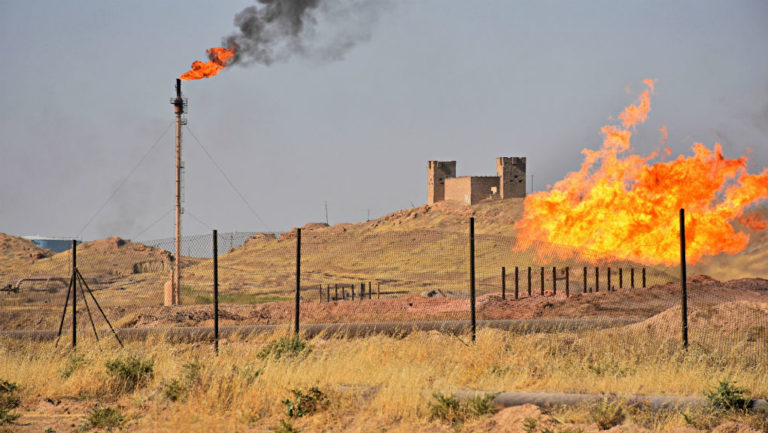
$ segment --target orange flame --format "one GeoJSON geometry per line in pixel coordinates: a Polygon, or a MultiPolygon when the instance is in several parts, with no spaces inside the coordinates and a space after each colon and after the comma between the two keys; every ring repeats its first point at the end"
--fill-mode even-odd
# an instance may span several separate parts
{"type": "Polygon", "coordinates": [[[768,228],[768,221],[762,218],[761,215],[755,212],[751,212],[742,216],[738,220],[742,225],[749,229],[753,231],[759,231],[768,228]]]}
{"type": "Polygon", "coordinates": [[[217,75],[233,58],[235,54],[234,46],[232,49],[219,48],[209,48],[206,52],[210,60],[208,62],[196,61],[193,62],[189,71],[184,73],[178,77],[182,80],[193,80],[211,77],[217,75]]]}
{"type": "Polygon", "coordinates": [[[736,253],[744,249],[749,241],[749,235],[735,230],[731,222],[741,217],[746,207],[768,197],[768,168],[755,175],[747,173],[747,157],[726,159],[718,142],[711,151],[701,143],[694,143],[692,156],[679,156],[673,161],[650,163],[657,155],[639,156],[631,152],[630,139],[637,125],[645,121],[650,110],[650,95],[653,91],[654,80],[645,80],[647,89],[640,94],[637,101],[626,108],[620,116],[621,126],[607,125],[602,128],[603,146],[600,150],[583,149],[585,157],[580,170],[569,174],[549,190],[526,196],[523,216],[514,227],[518,230],[516,250],[532,248],[538,240],[571,247],[554,252],[562,258],[573,256],[576,251],[590,251],[591,261],[613,259],[630,260],[650,265],[659,264],[671,265],[679,263],[679,208],[686,209],[687,260],[693,264],[703,257],[723,252],[736,253]]]}

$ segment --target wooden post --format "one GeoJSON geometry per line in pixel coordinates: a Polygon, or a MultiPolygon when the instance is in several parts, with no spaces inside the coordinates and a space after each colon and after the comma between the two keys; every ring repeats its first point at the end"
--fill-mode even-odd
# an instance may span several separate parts
{"type": "Polygon", "coordinates": [[[329,284],[326,286],[327,302],[330,302],[331,298],[330,297],[330,284],[329,284]]]}
{"type": "Polygon", "coordinates": [[[350,285],[351,296],[351,300],[354,301],[355,299],[355,287],[353,283],[352,285],[350,285]]]}
{"type": "Polygon", "coordinates": [[[634,269],[635,268],[631,268],[630,271],[630,288],[634,289],[635,288],[634,269]]]}
{"type": "Polygon", "coordinates": [[[361,290],[360,295],[360,301],[363,301],[365,297],[365,284],[364,281],[361,285],[360,290],[361,290]]]}
{"type": "Polygon", "coordinates": [[[339,300],[338,291],[338,284],[336,284],[334,285],[335,291],[334,299],[337,301],[339,300]]]}
{"type": "Polygon", "coordinates": [[[519,299],[519,269],[516,265],[515,270],[515,298],[516,300],[519,299]]]}
{"type": "Polygon", "coordinates": [[[622,289],[623,287],[623,270],[620,266],[619,271],[619,288],[622,289]]]}
{"type": "Polygon", "coordinates": [[[527,269],[527,278],[528,286],[527,284],[528,290],[528,297],[532,297],[532,270],[530,266],[527,269]]]}
{"type": "Polygon", "coordinates": [[[552,269],[553,283],[553,296],[556,296],[557,292],[556,277],[556,267],[553,267],[552,269]]]}
{"type": "Polygon", "coordinates": [[[501,282],[502,296],[502,300],[506,300],[506,280],[505,267],[501,267],[501,282]]]}
{"type": "Polygon", "coordinates": [[[607,291],[612,291],[611,284],[611,269],[609,266],[607,269],[607,291]]]}
{"type": "Polygon", "coordinates": [[[595,291],[596,293],[599,292],[599,267],[596,266],[595,269],[595,291]]]}
{"type": "Polygon", "coordinates": [[[372,283],[370,280],[368,283],[368,297],[370,301],[372,298],[372,283]]]}
{"type": "Polygon", "coordinates": [[[646,288],[646,269],[644,266],[642,269],[642,287],[645,288],[646,288]]]}
{"type": "Polygon", "coordinates": [[[569,268],[568,265],[565,269],[565,276],[566,284],[565,289],[566,293],[566,297],[569,297],[569,268]]]}
{"type": "Polygon", "coordinates": [[[540,295],[543,296],[544,296],[544,267],[541,267],[540,270],[540,295]]]}
{"type": "Polygon", "coordinates": [[[583,293],[587,293],[587,266],[583,267],[583,293]]]}

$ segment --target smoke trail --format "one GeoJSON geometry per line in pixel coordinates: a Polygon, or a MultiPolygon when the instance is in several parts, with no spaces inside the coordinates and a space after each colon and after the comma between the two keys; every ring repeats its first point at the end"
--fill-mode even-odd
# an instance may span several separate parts
{"type": "Polygon", "coordinates": [[[234,23],[238,30],[231,35],[224,38],[223,43],[224,48],[235,48],[236,55],[232,63],[238,63],[242,65],[257,63],[268,65],[278,61],[284,61],[295,55],[321,61],[339,60],[357,43],[369,39],[373,25],[377,19],[381,9],[388,6],[389,1],[371,0],[256,0],[258,4],[244,9],[235,16],[234,23]]]}

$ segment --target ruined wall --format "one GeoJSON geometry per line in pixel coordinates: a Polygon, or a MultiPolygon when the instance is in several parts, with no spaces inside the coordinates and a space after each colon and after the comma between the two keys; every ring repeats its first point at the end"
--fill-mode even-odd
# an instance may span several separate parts
{"type": "Polygon", "coordinates": [[[445,200],[445,183],[447,179],[455,178],[456,172],[456,161],[428,161],[428,204],[433,204],[436,202],[445,200]]]}
{"type": "Polygon", "coordinates": [[[499,192],[501,199],[512,198],[522,198],[526,196],[526,157],[500,157],[496,159],[497,165],[497,175],[500,180],[499,192]]]}
{"type": "Polygon", "coordinates": [[[446,179],[445,188],[445,200],[449,200],[461,202],[467,204],[475,204],[492,196],[492,188],[499,188],[499,178],[494,176],[484,177],[468,176],[466,177],[459,177],[446,179]]]}

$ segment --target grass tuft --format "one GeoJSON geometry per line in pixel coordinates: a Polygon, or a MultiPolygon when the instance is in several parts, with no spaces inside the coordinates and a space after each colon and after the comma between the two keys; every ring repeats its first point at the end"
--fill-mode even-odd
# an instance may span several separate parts
{"type": "Polygon", "coordinates": [[[17,384],[1,379],[0,380],[0,425],[13,424],[21,415],[12,411],[20,405],[20,399],[16,394],[19,388],[17,384]]]}
{"type": "Polygon", "coordinates": [[[107,374],[115,383],[118,391],[132,392],[139,388],[146,386],[154,376],[154,362],[140,358],[136,356],[130,356],[125,358],[118,358],[106,362],[105,365],[107,374]]]}
{"type": "Polygon", "coordinates": [[[714,409],[726,411],[741,410],[747,409],[751,399],[748,394],[748,390],[740,387],[726,379],[727,380],[721,380],[716,388],[704,391],[704,394],[707,399],[710,406],[714,409]]]}
{"type": "Polygon", "coordinates": [[[606,430],[621,424],[625,418],[624,402],[614,399],[604,398],[596,403],[590,408],[589,413],[591,418],[597,425],[600,430],[606,430]]]}
{"type": "Polygon", "coordinates": [[[105,408],[93,407],[95,408],[90,409],[86,418],[86,424],[83,426],[87,429],[98,428],[106,428],[108,429],[120,427],[124,422],[124,418],[121,412],[117,409],[107,407],[105,408]]]}
{"type": "Polygon", "coordinates": [[[290,391],[294,396],[295,400],[286,399],[281,403],[287,407],[286,416],[293,418],[299,418],[306,415],[310,415],[329,406],[330,401],[326,395],[321,390],[316,387],[310,387],[306,393],[295,389],[290,391]]]}
{"type": "Polygon", "coordinates": [[[258,353],[258,358],[264,360],[270,358],[276,360],[286,357],[296,357],[300,355],[306,355],[311,351],[311,347],[307,343],[299,337],[282,337],[270,343],[258,353]]]}

